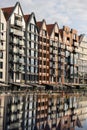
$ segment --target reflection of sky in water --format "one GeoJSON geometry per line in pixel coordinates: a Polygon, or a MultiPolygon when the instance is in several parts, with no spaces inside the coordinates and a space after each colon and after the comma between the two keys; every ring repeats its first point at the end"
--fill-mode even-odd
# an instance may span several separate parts
{"type": "Polygon", "coordinates": [[[83,128],[80,128],[76,127],[75,130],[87,130],[87,118],[82,124],[83,128]]]}

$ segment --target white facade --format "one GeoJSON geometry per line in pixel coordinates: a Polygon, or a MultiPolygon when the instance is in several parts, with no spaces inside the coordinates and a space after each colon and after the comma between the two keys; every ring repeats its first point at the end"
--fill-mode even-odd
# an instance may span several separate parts
{"type": "Polygon", "coordinates": [[[26,50],[27,48],[26,52],[27,50],[27,57],[26,55],[27,59],[27,70],[26,74],[27,72],[26,76],[27,74],[26,80],[27,78],[27,83],[31,83],[29,82],[33,83],[37,83],[38,81],[38,32],[36,24],[36,21],[34,13],[33,13],[29,16],[31,17],[27,16],[29,17],[28,22],[27,24],[26,22],[26,33],[27,39],[26,37],[27,41],[26,47],[27,45],[26,50]]]}
{"type": "Polygon", "coordinates": [[[8,69],[7,67],[8,73],[8,82],[21,83],[25,83],[25,33],[24,35],[25,31],[25,21],[23,15],[23,13],[21,7],[19,3],[16,3],[16,4],[11,15],[10,16],[7,22],[8,22],[8,28],[7,32],[8,38],[7,36],[8,51],[7,49],[8,53],[8,69]]]}
{"type": "Polygon", "coordinates": [[[87,83],[86,79],[87,81],[87,36],[83,35],[82,34],[80,41],[81,39],[79,46],[79,50],[78,48],[79,52],[79,58],[78,62],[79,66],[79,75],[80,83],[87,83]]]}
{"type": "Polygon", "coordinates": [[[0,82],[6,82],[6,21],[3,13],[1,9],[0,10],[0,82]]]}

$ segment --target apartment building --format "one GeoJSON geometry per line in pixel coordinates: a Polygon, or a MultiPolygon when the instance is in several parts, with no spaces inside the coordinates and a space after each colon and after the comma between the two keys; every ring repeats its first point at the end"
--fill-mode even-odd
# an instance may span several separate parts
{"type": "Polygon", "coordinates": [[[26,62],[27,62],[26,67],[27,71],[26,69],[26,83],[38,83],[38,28],[37,28],[35,15],[36,14],[32,13],[29,15],[24,15],[24,16],[26,23],[26,62]]]}
{"type": "Polygon", "coordinates": [[[87,36],[85,35],[80,35],[79,40],[79,56],[78,61],[79,69],[78,67],[79,71],[78,69],[79,77],[79,82],[83,84],[87,84],[87,36]]]}
{"type": "MultiPolygon", "coordinates": [[[[63,62],[64,69],[62,75],[62,83],[72,83],[77,84],[78,82],[78,62],[77,64],[78,58],[78,47],[79,43],[78,42],[78,38],[77,31],[74,29],[70,29],[69,27],[65,26],[63,26],[63,29],[60,29],[60,33],[62,38],[63,44],[63,50],[64,62],[63,60],[64,64],[63,62]]],[[[62,47],[62,44],[61,45],[62,47]]]]}
{"type": "Polygon", "coordinates": [[[58,82],[58,50],[59,36],[59,28],[57,23],[53,24],[51,24],[47,25],[47,29],[49,36],[49,40],[50,38],[49,42],[50,46],[49,44],[50,56],[50,61],[49,68],[50,66],[50,70],[49,74],[50,72],[49,76],[50,84],[57,84],[58,82]]]}
{"type": "Polygon", "coordinates": [[[8,84],[9,82],[12,83],[24,83],[25,81],[25,38],[24,34],[25,30],[25,21],[23,16],[23,12],[21,6],[19,2],[17,2],[15,6],[12,7],[2,8],[2,10],[6,20],[6,25],[7,25],[6,27],[7,31],[6,33],[7,37],[6,41],[7,45],[7,56],[6,63],[7,61],[6,68],[7,72],[6,73],[8,84]]]}
{"type": "Polygon", "coordinates": [[[47,29],[46,22],[47,21],[43,20],[39,22],[37,22],[37,24],[39,32],[39,50],[38,57],[39,59],[38,60],[39,64],[38,62],[39,66],[39,70],[38,68],[39,74],[39,83],[42,84],[40,83],[49,84],[49,37],[47,29]]]}
{"type": "Polygon", "coordinates": [[[6,20],[4,16],[3,12],[0,8],[0,80],[1,82],[5,82],[6,84],[6,72],[7,74],[6,67],[6,46],[7,48],[6,41],[6,20]]]}

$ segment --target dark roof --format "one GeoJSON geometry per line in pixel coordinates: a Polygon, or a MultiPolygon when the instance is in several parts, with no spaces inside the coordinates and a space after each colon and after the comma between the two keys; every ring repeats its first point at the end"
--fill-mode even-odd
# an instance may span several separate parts
{"type": "Polygon", "coordinates": [[[63,29],[59,29],[59,32],[62,38],[63,38],[63,29]]]}
{"type": "Polygon", "coordinates": [[[29,21],[31,14],[26,14],[28,15],[24,15],[25,22],[27,23],[29,21]]]}
{"type": "Polygon", "coordinates": [[[40,31],[42,25],[42,21],[38,21],[40,22],[37,22],[37,26],[40,31]]]}
{"type": "Polygon", "coordinates": [[[12,7],[2,8],[2,10],[6,19],[6,21],[7,21],[12,13],[13,12],[14,6],[12,7]]]}
{"type": "Polygon", "coordinates": [[[55,25],[56,24],[49,24],[48,26],[47,24],[47,29],[49,36],[50,36],[55,25]]]}

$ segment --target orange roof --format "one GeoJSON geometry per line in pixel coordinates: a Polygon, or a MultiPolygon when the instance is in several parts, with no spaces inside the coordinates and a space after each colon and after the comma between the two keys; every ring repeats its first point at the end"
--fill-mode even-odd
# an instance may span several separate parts
{"type": "Polygon", "coordinates": [[[8,20],[14,8],[14,6],[12,7],[2,8],[2,10],[6,19],[7,20],[8,20]]]}
{"type": "Polygon", "coordinates": [[[38,29],[41,29],[42,23],[42,21],[38,21],[40,22],[37,22],[38,29]]]}
{"type": "Polygon", "coordinates": [[[51,34],[55,24],[49,24],[48,26],[47,24],[47,30],[50,37],[51,34]]]}
{"type": "Polygon", "coordinates": [[[30,18],[31,15],[29,14],[25,15],[24,16],[25,22],[27,23],[30,18]]]}

